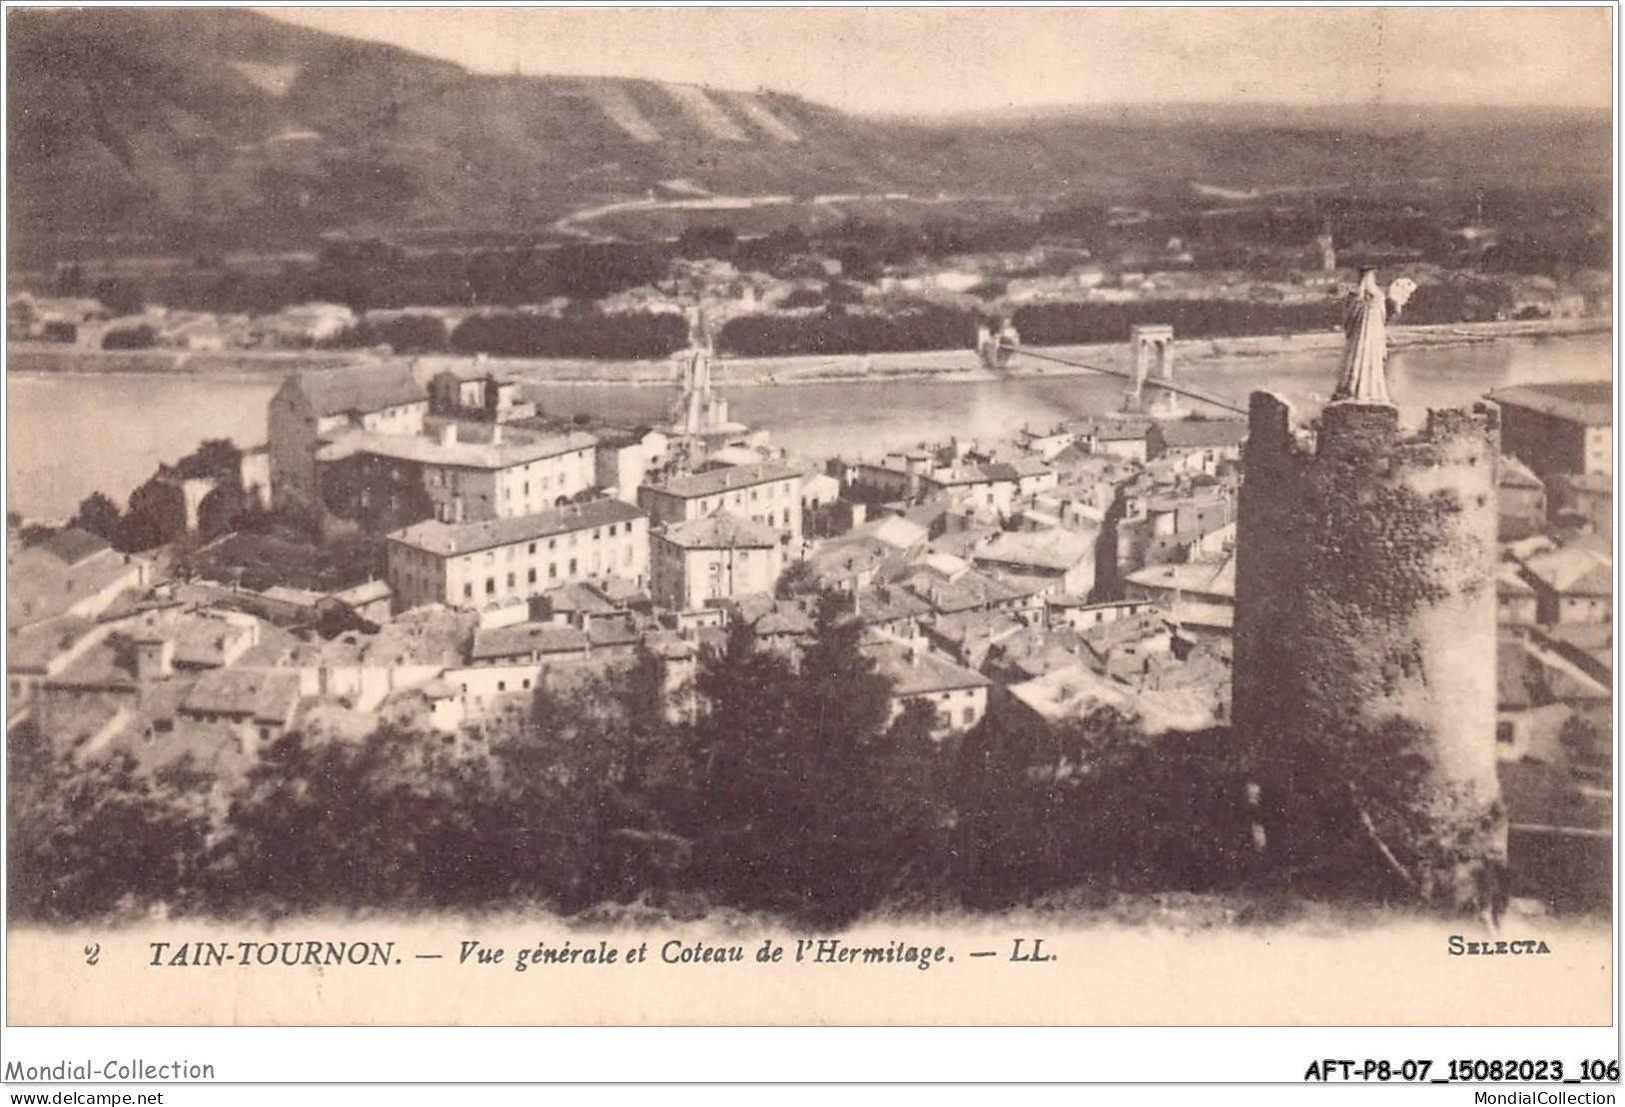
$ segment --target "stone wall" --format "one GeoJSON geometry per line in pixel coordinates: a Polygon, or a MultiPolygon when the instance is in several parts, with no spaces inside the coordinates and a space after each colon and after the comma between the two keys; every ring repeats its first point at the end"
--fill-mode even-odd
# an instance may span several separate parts
{"type": "Polygon", "coordinates": [[[1391,405],[1347,402],[1328,405],[1312,438],[1295,426],[1289,406],[1266,392],[1253,394],[1245,478],[1239,500],[1234,698],[1237,732],[1253,756],[1262,785],[1266,851],[1296,870],[1333,864],[1345,849],[1429,898],[1462,904],[1483,902],[1505,855],[1505,833],[1495,763],[1498,412],[1492,408],[1432,411],[1421,434],[1406,435],[1391,405]]]}

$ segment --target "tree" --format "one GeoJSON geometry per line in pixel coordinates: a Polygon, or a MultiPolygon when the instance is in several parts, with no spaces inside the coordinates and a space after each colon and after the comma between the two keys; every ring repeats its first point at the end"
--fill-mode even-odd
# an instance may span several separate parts
{"type": "Polygon", "coordinates": [[[49,738],[28,722],[10,732],[7,743],[7,907],[14,917],[66,921],[137,911],[153,904],[186,901],[200,878],[208,826],[200,802],[203,779],[185,771],[171,772],[156,780],[143,776],[127,753],[82,763],[54,748],[49,738]]]}
{"type": "Polygon", "coordinates": [[[112,544],[118,534],[122,520],[122,514],[114,501],[103,493],[98,491],[92,493],[81,501],[75,515],[70,524],[102,537],[112,544]]]}
{"type": "Polygon", "coordinates": [[[818,593],[819,585],[811,563],[805,560],[798,560],[790,563],[780,575],[775,585],[775,594],[780,599],[789,599],[818,593]]]}
{"type": "Polygon", "coordinates": [[[144,310],[145,302],[140,284],[131,278],[106,278],[97,282],[95,289],[95,296],[109,312],[116,316],[138,315],[144,310]]]}
{"type": "Polygon", "coordinates": [[[522,881],[529,844],[512,832],[512,815],[486,762],[426,735],[385,725],[361,742],[329,740],[291,732],[266,748],[231,803],[215,891],[221,904],[232,907],[257,906],[290,911],[330,907],[437,906],[475,907],[508,899],[528,889],[522,881]]]}
{"type": "Polygon", "coordinates": [[[145,349],[153,348],[157,343],[157,335],[154,329],[145,323],[130,327],[111,329],[104,334],[101,345],[103,349],[110,350],[145,349]]]}
{"type": "Polygon", "coordinates": [[[847,615],[839,596],[823,595],[816,612],[814,637],[796,669],[778,655],[756,649],[750,628],[736,621],[724,649],[704,662],[697,684],[710,709],[696,730],[700,855],[708,864],[712,886],[738,905],[783,910],[819,924],[844,923],[877,903],[890,887],[895,860],[882,810],[879,777],[885,768],[890,685],[859,648],[862,625],[847,615]]]}

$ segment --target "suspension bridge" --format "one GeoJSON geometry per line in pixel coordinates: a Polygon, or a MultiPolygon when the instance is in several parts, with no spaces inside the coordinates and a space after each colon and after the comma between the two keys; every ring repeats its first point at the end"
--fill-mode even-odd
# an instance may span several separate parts
{"type": "Polygon", "coordinates": [[[1214,406],[1227,411],[1244,415],[1249,414],[1248,408],[1236,399],[1177,382],[1167,377],[1141,376],[1138,372],[1095,365],[1045,352],[1041,352],[1000,338],[997,343],[998,353],[1021,356],[1112,376],[1143,388],[1154,388],[1214,406]]]}

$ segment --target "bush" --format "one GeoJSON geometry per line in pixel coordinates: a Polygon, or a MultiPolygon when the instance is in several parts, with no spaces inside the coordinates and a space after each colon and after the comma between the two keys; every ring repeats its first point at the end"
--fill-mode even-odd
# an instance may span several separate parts
{"type": "Polygon", "coordinates": [[[603,314],[591,308],[565,318],[535,314],[494,314],[469,316],[451,333],[450,346],[458,352],[518,357],[579,357],[617,359],[653,359],[667,357],[688,345],[687,321],[675,313],[631,313],[603,314]]]}
{"type": "Polygon", "coordinates": [[[104,334],[101,345],[103,349],[113,350],[150,349],[157,345],[157,334],[151,326],[143,324],[130,327],[111,329],[104,334]]]}

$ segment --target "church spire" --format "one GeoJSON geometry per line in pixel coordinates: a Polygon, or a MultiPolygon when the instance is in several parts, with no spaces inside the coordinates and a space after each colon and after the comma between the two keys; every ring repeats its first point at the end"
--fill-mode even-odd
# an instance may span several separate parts
{"type": "Polygon", "coordinates": [[[1368,403],[1393,404],[1385,384],[1387,297],[1377,284],[1374,269],[1362,269],[1360,282],[1345,318],[1345,342],[1338,385],[1332,397],[1334,401],[1349,400],[1368,403]]]}

